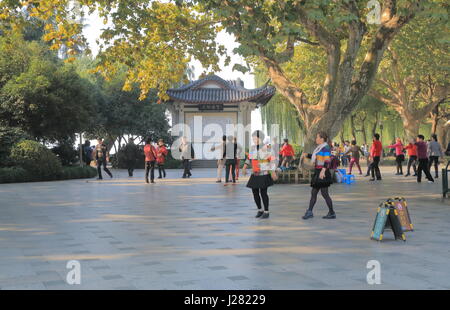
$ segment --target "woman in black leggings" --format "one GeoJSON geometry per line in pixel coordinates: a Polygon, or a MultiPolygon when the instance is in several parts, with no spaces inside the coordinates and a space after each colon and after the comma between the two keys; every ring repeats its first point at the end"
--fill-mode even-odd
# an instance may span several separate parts
{"type": "Polygon", "coordinates": [[[273,154],[273,153],[268,146],[263,144],[264,135],[262,131],[257,130],[252,135],[254,144],[251,149],[245,162],[243,169],[243,174],[246,175],[246,169],[250,164],[252,168],[252,173],[246,187],[251,188],[258,210],[256,218],[260,218],[265,219],[269,217],[269,199],[267,191],[268,187],[272,186],[277,178],[275,171],[277,167],[277,156],[273,154]],[[262,211],[262,203],[264,207],[264,211],[262,211]]]}
{"type": "Polygon", "coordinates": [[[313,217],[313,208],[317,200],[317,196],[320,191],[327,204],[329,211],[327,215],[322,218],[327,219],[335,219],[336,215],[333,209],[333,204],[327,188],[332,184],[331,174],[329,170],[330,164],[331,149],[327,142],[328,138],[327,134],[323,132],[319,132],[316,137],[316,144],[318,145],[312,154],[302,154],[302,159],[306,157],[310,158],[314,165],[315,171],[311,181],[311,188],[312,186],[311,197],[309,207],[302,218],[305,220],[313,217]]]}

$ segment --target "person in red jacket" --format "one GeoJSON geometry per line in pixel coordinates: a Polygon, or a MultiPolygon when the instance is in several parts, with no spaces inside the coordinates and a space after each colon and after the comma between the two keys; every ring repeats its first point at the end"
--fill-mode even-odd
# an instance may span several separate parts
{"type": "Polygon", "coordinates": [[[414,171],[414,175],[412,176],[417,176],[416,164],[417,160],[417,147],[415,144],[415,143],[414,139],[411,139],[409,144],[405,147],[405,149],[407,152],[409,159],[408,158],[407,169],[407,174],[404,176],[407,177],[410,175],[410,169],[412,165],[414,171]]]}
{"type": "Polygon", "coordinates": [[[156,152],[157,156],[156,159],[158,167],[159,176],[158,177],[160,180],[163,176],[164,178],[166,177],[166,173],[164,168],[165,160],[168,154],[168,151],[164,143],[163,139],[159,139],[158,142],[158,147],[156,148],[156,152]]]}
{"type": "Polygon", "coordinates": [[[371,174],[372,178],[371,177],[370,181],[374,181],[375,179],[375,175],[377,180],[382,180],[381,173],[379,168],[379,164],[382,152],[382,145],[380,140],[380,135],[377,133],[374,134],[374,138],[370,151],[370,157],[372,161],[370,165],[371,174]]]}
{"type": "Polygon", "coordinates": [[[402,141],[401,143],[401,139],[397,137],[396,139],[396,143],[389,146],[388,147],[388,148],[395,149],[396,161],[397,167],[397,171],[395,175],[403,175],[403,170],[402,163],[405,159],[403,151],[404,147],[402,141]]]}
{"type": "Polygon", "coordinates": [[[282,155],[282,162],[281,167],[286,167],[287,169],[290,165],[292,161],[294,156],[295,156],[295,152],[292,146],[288,143],[288,139],[284,139],[284,141],[283,145],[280,150],[280,155],[282,155]]]}
{"type": "Polygon", "coordinates": [[[145,161],[145,179],[146,183],[150,183],[148,177],[150,171],[150,179],[151,183],[155,183],[154,180],[154,171],[157,154],[155,147],[151,144],[152,142],[151,138],[146,138],[146,143],[144,147],[145,161]]]}

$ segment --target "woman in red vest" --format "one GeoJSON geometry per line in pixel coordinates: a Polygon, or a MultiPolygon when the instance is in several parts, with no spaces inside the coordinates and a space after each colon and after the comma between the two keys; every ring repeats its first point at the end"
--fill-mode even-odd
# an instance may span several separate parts
{"type": "Polygon", "coordinates": [[[159,177],[157,178],[161,179],[163,176],[164,178],[166,177],[166,173],[164,168],[165,160],[168,154],[168,151],[164,143],[163,139],[159,139],[158,142],[158,146],[156,149],[157,158],[156,159],[158,166],[159,177]]]}
{"type": "Polygon", "coordinates": [[[144,147],[145,161],[145,177],[146,183],[149,183],[148,176],[150,171],[150,182],[155,184],[154,179],[154,171],[157,154],[155,147],[150,143],[152,142],[151,138],[146,138],[146,143],[144,147]]]}
{"type": "Polygon", "coordinates": [[[407,165],[407,174],[404,176],[407,177],[410,175],[410,169],[412,165],[414,171],[414,175],[412,176],[417,176],[416,166],[417,160],[417,147],[415,144],[415,143],[414,139],[411,139],[409,144],[405,147],[405,150],[407,150],[408,157],[409,157],[407,165]]]}

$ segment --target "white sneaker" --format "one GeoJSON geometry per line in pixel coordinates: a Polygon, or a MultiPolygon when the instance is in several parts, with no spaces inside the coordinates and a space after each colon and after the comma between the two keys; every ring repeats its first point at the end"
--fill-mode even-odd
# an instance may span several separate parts
{"type": "Polygon", "coordinates": [[[434,183],[434,181],[432,181],[428,180],[428,183],[434,183]]]}

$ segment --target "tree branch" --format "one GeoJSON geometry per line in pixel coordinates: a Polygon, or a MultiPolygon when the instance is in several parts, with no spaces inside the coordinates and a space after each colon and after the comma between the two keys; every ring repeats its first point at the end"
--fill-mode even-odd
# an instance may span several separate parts
{"type": "Polygon", "coordinates": [[[358,76],[353,82],[351,94],[352,105],[358,102],[371,86],[372,84],[384,52],[387,47],[395,35],[405,24],[411,20],[419,9],[420,0],[413,1],[409,7],[405,16],[396,15],[397,9],[395,0],[384,0],[383,5],[380,27],[376,34],[371,46],[367,52],[360,68],[358,76]]]}

